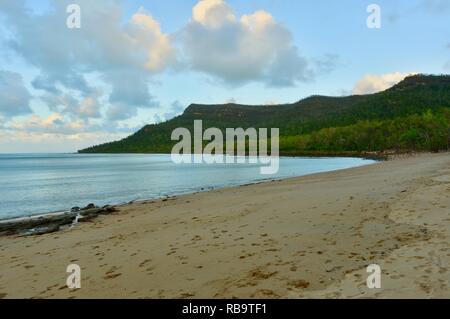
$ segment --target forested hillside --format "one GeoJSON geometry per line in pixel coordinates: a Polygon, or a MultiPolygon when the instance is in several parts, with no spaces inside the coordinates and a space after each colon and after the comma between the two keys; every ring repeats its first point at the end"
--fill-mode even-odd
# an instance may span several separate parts
{"type": "Polygon", "coordinates": [[[445,150],[449,149],[450,127],[450,76],[416,75],[407,78],[388,90],[375,94],[356,96],[338,97],[312,96],[292,104],[255,106],[231,104],[221,105],[200,105],[194,104],[188,107],[182,115],[164,123],[146,126],[134,134],[122,140],[92,147],[79,152],[83,153],[169,153],[174,143],[170,138],[174,128],[183,127],[193,130],[193,120],[203,120],[204,129],[208,127],[217,127],[221,129],[242,127],[269,128],[276,127],[280,129],[280,150],[282,154],[339,154],[349,152],[375,152],[387,150],[400,151],[430,151],[445,150]]]}

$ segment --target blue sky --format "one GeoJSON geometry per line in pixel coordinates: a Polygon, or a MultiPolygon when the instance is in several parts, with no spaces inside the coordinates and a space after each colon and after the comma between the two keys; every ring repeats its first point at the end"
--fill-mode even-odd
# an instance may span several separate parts
{"type": "Polygon", "coordinates": [[[179,113],[191,103],[218,103],[233,102],[251,104],[293,102],[313,94],[334,95],[373,93],[385,89],[412,73],[450,73],[450,0],[341,1],[238,0],[168,0],[164,1],[112,0],[4,0],[0,5],[0,121],[0,152],[72,152],[90,145],[122,138],[144,125],[169,119],[179,113]],[[68,15],[65,9],[71,3],[79,4],[81,11],[81,29],[68,29],[65,24],[68,15]],[[373,3],[381,8],[381,29],[367,28],[367,6],[373,3]]]}

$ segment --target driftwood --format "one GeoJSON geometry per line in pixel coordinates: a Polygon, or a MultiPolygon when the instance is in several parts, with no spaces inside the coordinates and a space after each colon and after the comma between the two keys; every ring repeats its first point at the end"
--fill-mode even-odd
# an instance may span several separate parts
{"type": "Polygon", "coordinates": [[[93,204],[91,204],[81,209],[75,206],[70,212],[56,213],[36,216],[26,217],[0,221],[0,235],[20,235],[24,236],[37,235],[41,235],[58,231],[61,227],[74,224],[76,221],[81,222],[87,222],[101,215],[105,215],[110,214],[116,211],[116,207],[110,206],[98,207],[93,204]]]}

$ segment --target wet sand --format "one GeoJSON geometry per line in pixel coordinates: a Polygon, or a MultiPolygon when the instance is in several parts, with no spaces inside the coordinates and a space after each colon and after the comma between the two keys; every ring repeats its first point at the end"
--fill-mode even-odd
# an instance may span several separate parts
{"type": "Polygon", "coordinates": [[[310,298],[450,298],[450,153],[398,158],[369,166],[254,185],[225,189],[162,200],[136,203],[119,207],[119,211],[56,233],[39,236],[0,238],[0,298],[310,298]],[[66,266],[77,263],[81,268],[81,289],[71,290],[66,287],[66,266]],[[382,289],[368,289],[366,267],[370,264],[378,264],[382,270],[382,289]]]}

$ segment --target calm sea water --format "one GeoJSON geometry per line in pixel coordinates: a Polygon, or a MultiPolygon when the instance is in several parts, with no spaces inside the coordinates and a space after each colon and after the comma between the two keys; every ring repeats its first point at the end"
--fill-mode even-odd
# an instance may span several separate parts
{"type": "Polygon", "coordinates": [[[157,198],[256,182],[269,178],[274,179],[298,176],[371,164],[375,161],[356,158],[281,158],[279,174],[267,176],[260,174],[260,164],[218,164],[212,165],[200,164],[189,164],[177,165],[173,164],[169,155],[90,155],[68,154],[0,154],[0,219],[67,210],[74,206],[84,206],[91,202],[100,205],[125,203],[134,200],[157,198]]]}

